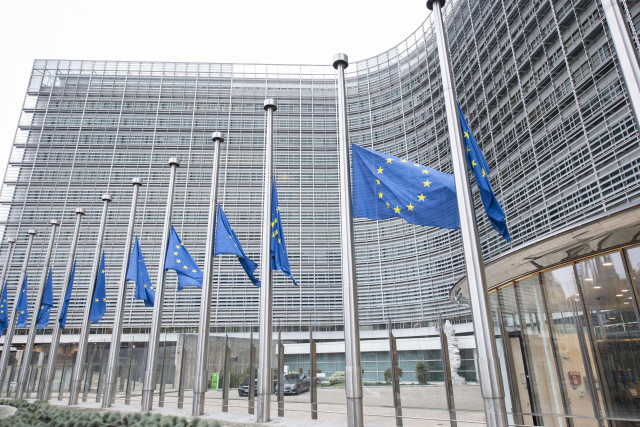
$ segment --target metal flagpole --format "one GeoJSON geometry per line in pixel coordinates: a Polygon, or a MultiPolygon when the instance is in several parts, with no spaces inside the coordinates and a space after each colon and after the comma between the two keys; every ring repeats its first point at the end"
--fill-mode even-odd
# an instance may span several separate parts
{"type": "Polygon", "coordinates": [[[272,184],[273,164],[272,160],[273,134],[273,115],[277,108],[276,100],[270,98],[264,100],[264,108],[266,112],[267,120],[265,151],[265,169],[263,199],[261,256],[260,269],[261,286],[260,291],[259,327],[258,374],[258,399],[257,422],[261,423],[270,422],[270,410],[272,383],[271,360],[272,330],[272,298],[273,298],[270,261],[271,216],[272,194],[272,184]]]}
{"type": "Polygon", "coordinates": [[[342,268],[343,309],[344,323],[345,357],[345,370],[348,426],[353,427],[363,425],[362,386],[362,375],[360,358],[359,320],[358,309],[354,241],[350,171],[348,129],[346,94],[344,71],[348,64],[348,58],[346,54],[338,54],[334,56],[333,66],[338,72],[338,111],[339,145],[340,189],[340,217],[342,268]]]}
{"type": "Polygon", "coordinates": [[[112,198],[109,194],[103,194],[101,198],[103,202],[103,207],[101,220],[98,233],[95,253],[91,271],[91,279],[85,303],[83,318],[77,353],[72,375],[70,392],[69,405],[74,405],[78,403],[80,384],[82,380],[90,330],[90,314],[94,291],[98,275],[97,271],[100,265],[105,227],[107,216],[108,205],[112,198]]]}
{"type": "Polygon", "coordinates": [[[126,278],[135,224],[135,218],[139,189],[142,184],[142,178],[136,177],[132,179],[133,191],[128,228],[125,243],[123,261],[121,269],[117,302],[111,341],[108,358],[106,379],[102,404],[102,408],[107,408],[112,405],[117,375],[122,331],[127,289],[126,278]]]}
{"type": "Polygon", "coordinates": [[[30,229],[26,232],[29,234],[29,238],[22,267],[14,304],[14,308],[11,312],[11,319],[5,336],[2,354],[0,360],[0,390],[1,390],[10,353],[10,350],[18,316],[16,312],[19,294],[21,288],[27,274],[27,269],[34,237],[37,233],[35,229],[30,229]]]}
{"type": "Polygon", "coordinates": [[[38,397],[42,400],[50,400],[52,383],[56,371],[57,355],[61,332],[59,321],[60,312],[62,308],[67,286],[73,270],[81,221],[85,213],[84,209],[78,207],[75,211],[76,215],[76,220],[75,227],[64,278],[64,282],[65,289],[61,294],[59,300],[59,305],[57,314],[54,320],[54,326],[52,334],[51,343],[49,352],[43,385],[38,397]]]}
{"type": "Polygon", "coordinates": [[[622,15],[618,1],[613,0],[601,0],[601,2],[605,17],[617,55],[618,62],[620,66],[624,80],[627,87],[628,96],[636,121],[636,125],[640,124],[640,66],[638,61],[638,57],[631,39],[627,25],[622,15]]]}
{"type": "Polygon", "coordinates": [[[472,311],[474,331],[478,356],[478,368],[487,426],[508,426],[502,379],[495,340],[494,329],[489,310],[484,263],[476,225],[462,138],[462,133],[456,105],[456,98],[447,43],[445,36],[441,10],[445,0],[427,0],[427,7],[433,11],[440,66],[443,83],[443,89],[449,133],[462,238],[472,311]]]}
{"type": "Polygon", "coordinates": [[[170,177],[161,248],[156,283],[155,296],[152,320],[148,343],[149,347],[148,349],[143,383],[141,407],[144,412],[151,410],[152,406],[157,374],[157,367],[156,362],[158,350],[162,317],[162,309],[164,293],[165,277],[165,271],[164,267],[167,251],[168,240],[170,231],[176,175],[176,171],[180,164],[177,158],[170,158],[168,162],[171,168],[170,177]]]}
{"type": "Polygon", "coordinates": [[[198,416],[204,413],[205,394],[207,389],[207,370],[206,372],[209,337],[211,306],[214,249],[216,224],[218,175],[219,167],[220,145],[224,140],[224,134],[220,132],[214,132],[211,137],[214,144],[214,155],[209,210],[205,261],[203,275],[204,279],[201,299],[199,328],[196,352],[196,360],[192,409],[192,416],[198,416]]]}
{"type": "MultiPolygon", "coordinates": [[[[16,240],[15,238],[8,238],[9,250],[6,261],[4,267],[2,271],[0,282],[0,289],[3,289],[3,287],[6,287],[6,281],[8,274],[9,267],[11,266],[16,240]]],[[[9,351],[11,345],[7,345],[8,341],[7,341],[6,336],[3,347],[3,353],[9,351]]],[[[1,307],[8,312],[9,309],[8,304],[7,302],[7,307],[1,307]]],[[[2,382],[2,375],[0,375],[0,385],[2,382]]]]}
{"type": "Polygon", "coordinates": [[[22,358],[23,361],[20,368],[16,393],[16,399],[22,399],[24,393],[26,389],[32,353],[34,345],[37,328],[37,317],[42,304],[44,289],[47,283],[50,263],[56,231],[56,229],[61,223],[54,219],[50,221],[51,226],[51,234],[43,267],[41,280],[37,292],[35,301],[38,303],[35,306],[30,329],[28,335],[26,347],[24,350],[22,358]]]}

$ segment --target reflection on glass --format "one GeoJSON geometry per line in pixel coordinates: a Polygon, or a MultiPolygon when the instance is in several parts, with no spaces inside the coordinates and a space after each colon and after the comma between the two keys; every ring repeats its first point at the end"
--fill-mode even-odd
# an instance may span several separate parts
{"type": "MultiPolygon", "coordinates": [[[[525,358],[528,362],[530,369],[529,375],[532,386],[532,395],[534,402],[535,412],[539,414],[551,414],[564,415],[563,400],[561,395],[549,332],[549,326],[537,274],[516,282],[517,301],[520,308],[521,324],[525,339],[525,347],[526,351],[525,358]]],[[[544,426],[561,426],[565,424],[561,418],[550,416],[538,416],[544,426]]]]}
{"type": "MultiPolygon", "coordinates": [[[[587,375],[593,377],[594,367],[583,351],[578,333],[585,334],[576,316],[583,316],[580,297],[575,280],[572,264],[541,273],[542,283],[550,313],[552,330],[555,348],[561,371],[560,383],[563,388],[568,413],[575,416],[586,417],[595,417],[594,405],[587,375]],[[589,361],[587,366],[585,360],[589,361]]],[[[598,426],[596,419],[581,419],[575,419],[583,426],[598,426]]]]}
{"type": "Polygon", "coordinates": [[[532,392],[528,366],[525,362],[523,350],[524,344],[516,302],[515,294],[513,285],[497,291],[501,311],[502,319],[508,338],[505,345],[511,353],[510,361],[512,366],[510,376],[510,384],[514,391],[514,400],[519,399],[519,406],[522,413],[522,417],[521,422],[528,425],[534,425],[533,418],[531,414],[534,410],[531,403],[532,401],[531,394],[532,392]]]}
{"type": "MultiPolygon", "coordinates": [[[[596,342],[595,346],[602,372],[606,402],[609,410],[609,416],[636,418],[640,417],[640,383],[638,379],[640,346],[640,332],[630,282],[626,274],[624,262],[620,253],[616,251],[590,258],[576,263],[578,278],[583,288],[585,304],[589,313],[596,342]]],[[[633,248],[627,251],[631,272],[640,258],[638,248],[633,248]]]]}

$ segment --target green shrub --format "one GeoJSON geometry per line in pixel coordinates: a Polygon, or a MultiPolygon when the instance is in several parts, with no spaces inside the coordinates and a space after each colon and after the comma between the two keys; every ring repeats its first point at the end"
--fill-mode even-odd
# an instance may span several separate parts
{"type": "Polygon", "coordinates": [[[343,371],[335,371],[331,376],[328,382],[332,385],[339,385],[344,384],[346,380],[345,377],[345,372],[343,371]]]}
{"type": "MultiPolygon", "coordinates": [[[[391,366],[384,371],[384,379],[386,383],[391,383],[392,379],[391,370],[391,366]]],[[[403,374],[403,373],[402,369],[398,367],[398,378],[401,378],[403,374]]]]}
{"type": "Polygon", "coordinates": [[[415,373],[419,384],[428,384],[430,377],[430,373],[429,368],[427,362],[423,361],[418,361],[415,365],[415,373]]]}

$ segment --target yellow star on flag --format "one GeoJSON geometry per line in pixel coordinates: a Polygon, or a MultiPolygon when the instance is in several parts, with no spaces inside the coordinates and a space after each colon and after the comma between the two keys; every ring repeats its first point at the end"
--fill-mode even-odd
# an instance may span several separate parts
{"type": "Polygon", "coordinates": [[[395,214],[396,213],[400,213],[401,209],[401,208],[398,207],[400,206],[396,206],[394,209],[395,214]]]}
{"type": "Polygon", "coordinates": [[[423,186],[430,187],[431,182],[428,180],[423,183],[425,185],[423,186]]]}
{"type": "Polygon", "coordinates": [[[420,202],[421,201],[425,201],[426,195],[425,197],[422,193],[418,196],[417,196],[420,202]]]}
{"type": "Polygon", "coordinates": [[[380,166],[377,170],[379,174],[382,174],[384,169],[381,167],[380,166]]]}
{"type": "Polygon", "coordinates": [[[381,192],[379,192],[378,195],[380,199],[383,197],[383,193],[381,192]]]}
{"type": "Polygon", "coordinates": [[[413,211],[414,207],[410,202],[409,206],[408,204],[407,207],[409,211],[413,211]]]}
{"type": "Polygon", "coordinates": [[[386,161],[387,164],[391,164],[392,163],[392,159],[391,158],[387,158],[386,161]]]}

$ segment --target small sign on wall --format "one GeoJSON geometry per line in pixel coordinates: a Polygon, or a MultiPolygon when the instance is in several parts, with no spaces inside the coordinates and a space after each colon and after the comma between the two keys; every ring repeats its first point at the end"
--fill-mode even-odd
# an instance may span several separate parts
{"type": "Polygon", "coordinates": [[[582,380],[581,373],[578,371],[568,371],[569,382],[573,387],[578,386],[582,384],[582,380]]]}

